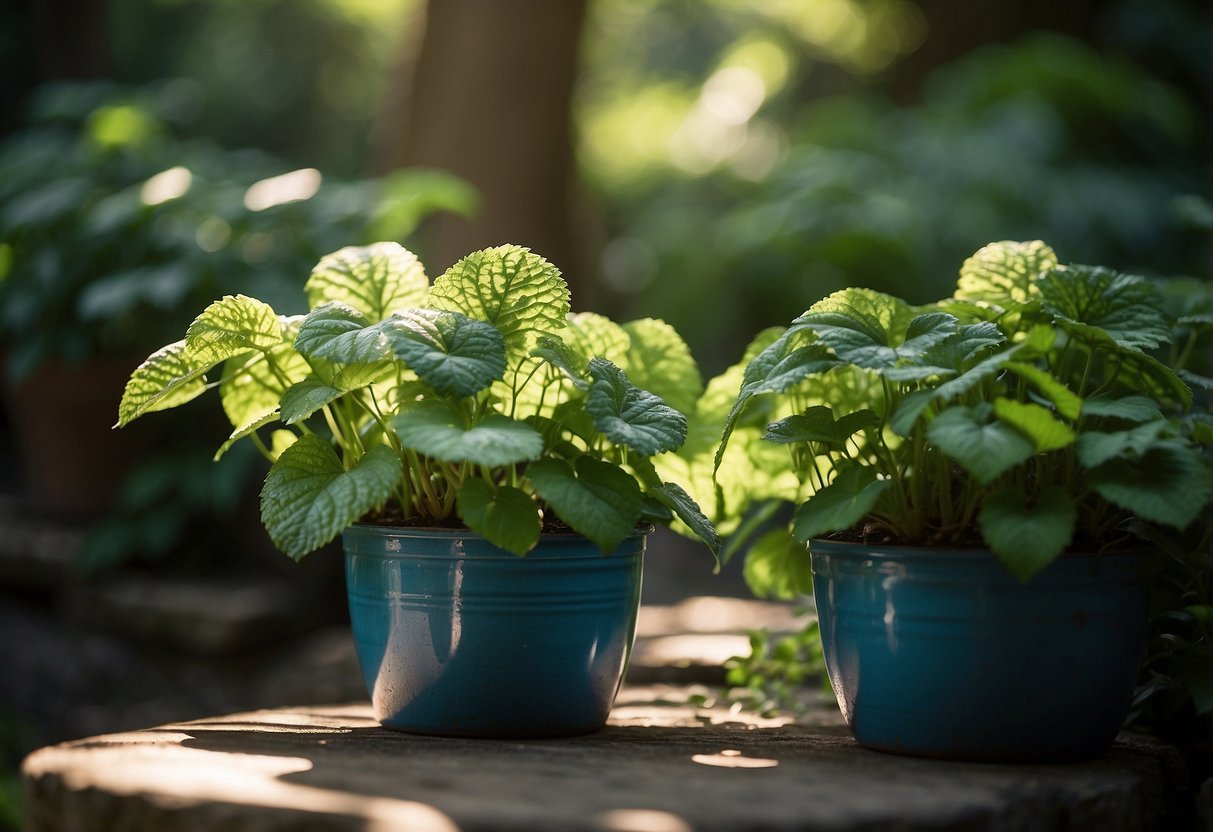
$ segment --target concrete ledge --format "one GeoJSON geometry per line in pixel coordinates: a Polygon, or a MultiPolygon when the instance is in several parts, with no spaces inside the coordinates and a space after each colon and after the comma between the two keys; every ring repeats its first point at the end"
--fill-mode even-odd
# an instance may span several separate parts
{"type": "Polygon", "coordinates": [[[1008,766],[952,763],[898,757],[863,750],[850,738],[829,702],[799,721],[765,720],[717,707],[694,708],[684,687],[625,689],[606,731],[568,740],[498,741],[429,738],[386,731],[374,723],[367,705],[280,709],[231,715],[76,741],[36,751],[24,763],[27,829],[32,830],[364,830],[604,830],[648,832],[703,830],[1053,830],[1111,832],[1168,829],[1177,796],[1184,789],[1182,764],[1167,745],[1126,735],[1100,760],[1064,766],[1008,766]]]}

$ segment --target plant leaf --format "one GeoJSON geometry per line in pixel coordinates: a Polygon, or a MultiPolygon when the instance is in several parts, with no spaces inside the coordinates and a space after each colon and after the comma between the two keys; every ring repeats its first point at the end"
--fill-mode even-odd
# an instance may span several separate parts
{"type": "Polygon", "coordinates": [[[831,483],[819,490],[797,508],[793,520],[793,532],[796,539],[803,543],[827,533],[852,528],[871,512],[880,496],[892,483],[888,480],[877,479],[876,471],[871,467],[855,465],[842,470],[831,483]]]}
{"type": "Polygon", "coordinates": [[[146,413],[173,408],[194,399],[206,390],[204,375],[214,364],[192,361],[183,340],[160,348],[136,368],[127,382],[119,405],[117,427],[122,427],[146,413]]]}
{"type": "Polygon", "coordinates": [[[1171,334],[1162,306],[1162,297],[1153,284],[1143,278],[1119,273],[1100,267],[1069,266],[1056,268],[1044,276],[1039,283],[1044,308],[1054,316],[1057,325],[1068,332],[1098,342],[1110,342],[1131,350],[1142,351],[1153,349],[1171,340],[1171,334]]]}
{"type": "Polygon", "coordinates": [[[500,414],[491,413],[470,426],[466,426],[461,416],[444,401],[431,399],[420,402],[394,418],[393,426],[403,446],[434,459],[449,462],[470,462],[477,465],[497,467],[538,459],[543,452],[543,436],[530,426],[500,414]]]}
{"type": "Polygon", "coordinates": [[[527,476],[540,496],[566,524],[595,543],[605,553],[613,552],[635,529],[643,506],[643,494],[632,476],[615,465],[584,455],[577,458],[575,471],[563,460],[546,458],[527,466],[527,476]]]}
{"type": "Polygon", "coordinates": [[[677,448],[685,441],[687,434],[687,421],[685,416],[669,406],[658,396],[633,386],[623,372],[608,360],[596,357],[589,361],[588,371],[592,381],[585,402],[585,411],[593,417],[596,428],[615,444],[626,446],[645,456],[651,456],[677,448]]]}
{"type": "Polygon", "coordinates": [[[1041,240],[1024,242],[1002,241],[986,245],[965,261],[961,268],[955,298],[959,300],[985,302],[1003,309],[1025,303],[1036,293],[1036,282],[1040,276],[1058,265],[1058,259],[1052,249],[1041,240]]]}
{"type": "Polygon", "coordinates": [[[305,435],[281,453],[268,475],[261,493],[262,521],[276,546],[296,561],[335,538],[344,529],[385,502],[402,479],[403,469],[397,456],[388,446],[376,445],[352,468],[345,470],[335,451],[328,442],[314,435],[305,435]]]}
{"type": "Polygon", "coordinates": [[[541,359],[561,372],[577,389],[586,390],[589,385],[585,378],[589,358],[577,348],[571,346],[561,338],[553,335],[545,335],[537,337],[537,345],[530,354],[541,359]]]}
{"type": "Polygon", "coordinates": [[[523,556],[538,543],[541,531],[541,519],[538,505],[529,494],[511,486],[494,486],[482,479],[470,478],[463,483],[457,494],[457,513],[461,520],[473,531],[481,535],[491,543],[516,555],[523,556]]]}
{"type": "Polygon", "coordinates": [[[313,309],[335,302],[340,302],[360,312],[371,324],[386,319],[394,311],[422,306],[427,301],[428,281],[423,266],[414,254],[395,242],[379,242],[371,245],[345,247],[322,258],[313,270],[305,285],[309,308],[313,309]]]}
{"type": "Polygon", "coordinates": [[[648,493],[673,511],[677,516],[694,534],[697,538],[707,545],[711,552],[715,555],[719,552],[720,538],[715,528],[692,497],[680,485],[673,483],[663,483],[650,489],[648,493]]]}
{"type": "Polygon", "coordinates": [[[625,369],[630,380],[638,387],[656,394],[672,407],[688,416],[694,412],[696,403],[704,391],[704,384],[697,365],[686,343],[672,326],[658,319],[645,318],[626,323],[622,327],[630,339],[630,348],[625,356],[625,369]]]}
{"type": "Polygon", "coordinates": [[[769,530],[757,539],[747,552],[743,566],[743,577],[750,590],[758,597],[782,600],[795,600],[812,594],[812,574],[809,547],[795,539],[785,526],[769,530]]]}
{"type": "Polygon", "coordinates": [[[229,295],[209,305],[193,322],[187,330],[185,345],[190,358],[200,364],[207,363],[211,365],[249,351],[267,351],[280,345],[283,340],[283,324],[270,306],[258,300],[242,295],[229,295]]]}
{"type": "Polygon", "coordinates": [[[364,313],[342,302],[330,302],[314,309],[303,319],[294,343],[295,349],[308,358],[325,360],[337,363],[375,363],[391,357],[391,347],[382,325],[373,325],[364,313]]]}
{"type": "Polygon", "coordinates": [[[1209,503],[1212,477],[1207,462],[1190,443],[1173,440],[1155,445],[1140,457],[1114,459],[1087,473],[1088,484],[1104,498],[1144,520],[1182,529],[1192,522],[1209,503]]]}
{"type": "Polygon", "coordinates": [[[222,407],[233,427],[243,427],[278,411],[280,400],[288,386],[305,379],[312,370],[307,362],[287,341],[267,352],[250,352],[228,359],[224,366],[224,373],[219,388],[222,407]],[[269,363],[271,359],[275,363],[272,369],[269,363]]]}
{"type": "Polygon", "coordinates": [[[1033,443],[1007,424],[987,420],[992,410],[987,404],[974,407],[955,406],[941,412],[929,424],[927,430],[928,439],[947,455],[956,461],[983,485],[991,482],[1004,472],[1028,459],[1034,452],[1033,443]]]}
{"type": "MultiPolygon", "coordinates": [[[[912,314],[911,307],[899,299],[869,289],[849,288],[834,293],[815,304],[793,323],[815,331],[821,343],[830,347],[839,360],[864,368],[880,370],[895,366],[899,358],[897,346],[912,314]]],[[[955,319],[944,313],[933,313],[921,327],[925,330],[919,334],[924,350],[934,336],[938,341],[955,329],[955,319]]],[[[915,347],[911,352],[921,352],[915,347]]]]}
{"type": "Polygon", "coordinates": [[[1018,486],[1007,486],[986,498],[980,511],[978,521],[984,540],[1007,569],[1021,581],[1026,581],[1052,563],[1068,546],[1073,533],[1077,512],[1065,487],[1055,485],[1046,487],[1033,502],[1018,486]]]}
{"type": "Polygon", "coordinates": [[[836,421],[829,407],[817,404],[803,412],[768,425],[763,438],[781,444],[804,442],[820,442],[832,447],[839,447],[857,432],[879,424],[879,418],[875,412],[865,409],[846,414],[836,421]]]}
{"type": "Polygon", "coordinates": [[[560,334],[570,346],[584,354],[587,358],[602,357],[626,370],[628,366],[632,339],[622,326],[605,316],[590,312],[572,313],[567,316],[568,328],[560,334]]]}
{"type": "Polygon", "coordinates": [[[1012,361],[1005,364],[1005,368],[1026,380],[1053,404],[1061,416],[1072,421],[1077,420],[1083,408],[1083,400],[1050,373],[1034,365],[1023,362],[1012,361]]]}
{"type": "Polygon", "coordinates": [[[305,419],[342,395],[343,391],[322,381],[314,376],[310,376],[293,385],[282,394],[280,404],[282,421],[289,426],[305,419]]]}
{"type": "Polygon", "coordinates": [[[999,398],[994,401],[994,412],[998,420],[1013,427],[1030,439],[1036,452],[1041,453],[1060,449],[1068,446],[1075,441],[1075,433],[1070,427],[1057,419],[1049,409],[1035,403],[1024,403],[1013,400],[999,398]]]}
{"type": "Polygon", "coordinates": [[[470,318],[485,321],[495,326],[502,335],[508,350],[515,354],[526,354],[537,335],[557,333],[567,326],[566,316],[569,310],[569,290],[558,269],[542,257],[518,246],[506,245],[474,252],[461,259],[435,281],[429,295],[430,308],[461,313],[470,318]]]}
{"type": "Polygon", "coordinates": [[[1079,462],[1084,468],[1095,468],[1115,458],[1127,458],[1142,456],[1161,441],[1159,437],[1167,426],[1166,420],[1160,419],[1139,425],[1129,430],[1108,432],[1094,431],[1085,431],[1078,437],[1076,451],[1079,462]]]}
{"type": "Polygon", "coordinates": [[[504,376],[506,365],[505,343],[499,331],[488,323],[468,318],[458,312],[444,312],[426,309],[397,312],[389,321],[388,336],[393,350],[418,376],[423,382],[441,394],[463,398],[476,394],[504,376]]]}
{"type": "Polygon", "coordinates": [[[215,453],[212,461],[218,462],[237,442],[278,419],[278,413],[274,411],[261,416],[246,424],[235,427],[230,435],[215,453]]]}
{"type": "Polygon", "coordinates": [[[994,323],[982,322],[961,327],[941,340],[935,341],[919,354],[903,355],[900,365],[883,370],[882,374],[892,380],[901,381],[917,380],[937,376],[948,378],[962,372],[973,358],[986,347],[1002,343],[1006,339],[994,323]]]}
{"type": "Polygon", "coordinates": [[[1119,399],[1106,395],[1095,395],[1082,403],[1082,415],[1087,416],[1111,418],[1121,418],[1125,421],[1134,423],[1149,422],[1162,418],[1162,410],[1156,401],[1144,395],[1125,395],[1119,399]]]}

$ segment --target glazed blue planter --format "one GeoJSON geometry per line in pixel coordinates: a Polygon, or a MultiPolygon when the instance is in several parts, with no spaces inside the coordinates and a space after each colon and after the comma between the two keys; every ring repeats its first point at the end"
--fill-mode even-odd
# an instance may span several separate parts
{"type": "Polygon", "coordinates": [[[604,726],[630,655],[640,597],[642,568],[647,532],[638,532],[605,557],[593,543],[577,535],[546,535],[526,557],[517,557],[466,531],[357,525],[344,532],[347,591],[357,653],[376,717],[385,727],[417,733],[451,736],[502,737],[566,736],[593,732],[604,726]]]}
{"type": "Polygon", "coordinates": [[[810,545],[816,602],[827,669],[842,714],[860,744],[878,750],[929,757],[994,761],[1063,761],[1099,756],[1114,739],[1127,713],[1144,650],[1148,612],[1148,581],[1141,576],[1145,557],[1140,553],[1061,557],[1024,585],[1009,574],[989,551],[876,546],[815,540],[810,545]]]}

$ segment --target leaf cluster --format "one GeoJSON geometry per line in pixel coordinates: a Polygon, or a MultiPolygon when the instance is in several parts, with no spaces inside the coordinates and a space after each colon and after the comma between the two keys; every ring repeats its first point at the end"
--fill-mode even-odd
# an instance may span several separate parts
{"type": "MultiPolygon", "coordinates": [[[[1067,550],[1096,552],[1129,543],[1131,521],[1182,530],[1208,510],[1213,483],[1209,454],[1213,423],[1192,392],[1213,390],[1211,380],[1182,369],[1199,335],[1213,324],[1207,315],[1172,316],[1155,283],[1100,267],[1060,265],[1051,247],[1037,241],[992,243],[965,261],[953,296],[919,308],[886,294],[851,287],[816,302],[748,362],[715,459],[719,470],[736,432],[755,406],[775,415],[762,438],[786,449],[799,484],[791,532],[799,543],[836,533],[900,544],[990,547],[1010,571],[1025,581],[1067,550]]],[[[778,552],[787,546],[766,541],[761,549],[778,552]]],[[[777,590],[779,570],[763,587],[777,590]]]]}
{"type": "Polygon", "coordinates": [[[685,489],[660,477],[652,461],[685,443],[688,419],[666,401],[694,403],[703,384],[688,350],[672,327],[650,319],[619,325],[602,316],[570,313],[568,287],[555,266],[523,247],[505,245],[468,254],[431,283],[417,257],[394,242],[344,248],[321,259],[305,284],[309,313],[284,317],[259,299],[231,294],[205,308],[181,339],[152,354],[131,376],[119,407],[119,427],[145,414],[183,404],[216,387],[234,431],[215,456],[247,437],[273,462],[261,493],[262,518],[273,542],[297,560],[360,521],[466,526],[500,547],[522,556],[536,544],[543,528],[570,527],[609,553],[641,524],[676,520],[715,550],[718,540],[712,526],[685,489]]]}

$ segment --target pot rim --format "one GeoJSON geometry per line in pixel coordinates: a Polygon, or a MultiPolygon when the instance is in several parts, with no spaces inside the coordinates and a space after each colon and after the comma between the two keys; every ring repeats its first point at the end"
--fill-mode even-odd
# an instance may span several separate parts
{"type": "MultiPolygon", "coordinates": [[[[987,547],[869,543],[818,538],[812,538],[807,546],[810,553],[819,548],[829,554],[856,555],[862,549],[866,556],[879,556],[887,552],[888,556],[909,559],[942,559],[953,560],[976,559],[998,559],[993,550],[987,547]]],[[[1155,549],[1144,543],[1138,546],[1101,552],[1067,550],[1058,555],[1056,559],[1086,559],[1095,560],[1114,557],[1129,557],[1138,558],[1150,556],[1155,549]]]]}
{"type": "MultiPolygon", "coordinates": [[[[357,529],[372,530],[385,535],[439,539],[462,538],[473,537],[488,542],[484,536],[466,527],[396,525],[387,523],[355,522],[346,527],[345,531],[357,529]]],[[[570,529],[569,531],[541,532],[539,540],[590,540],[583,535],[570,529]]],[[[640,536],[646,536],[654,532],[655,526],[651,523],[640,523],[625,539],[640,536]]]]}

